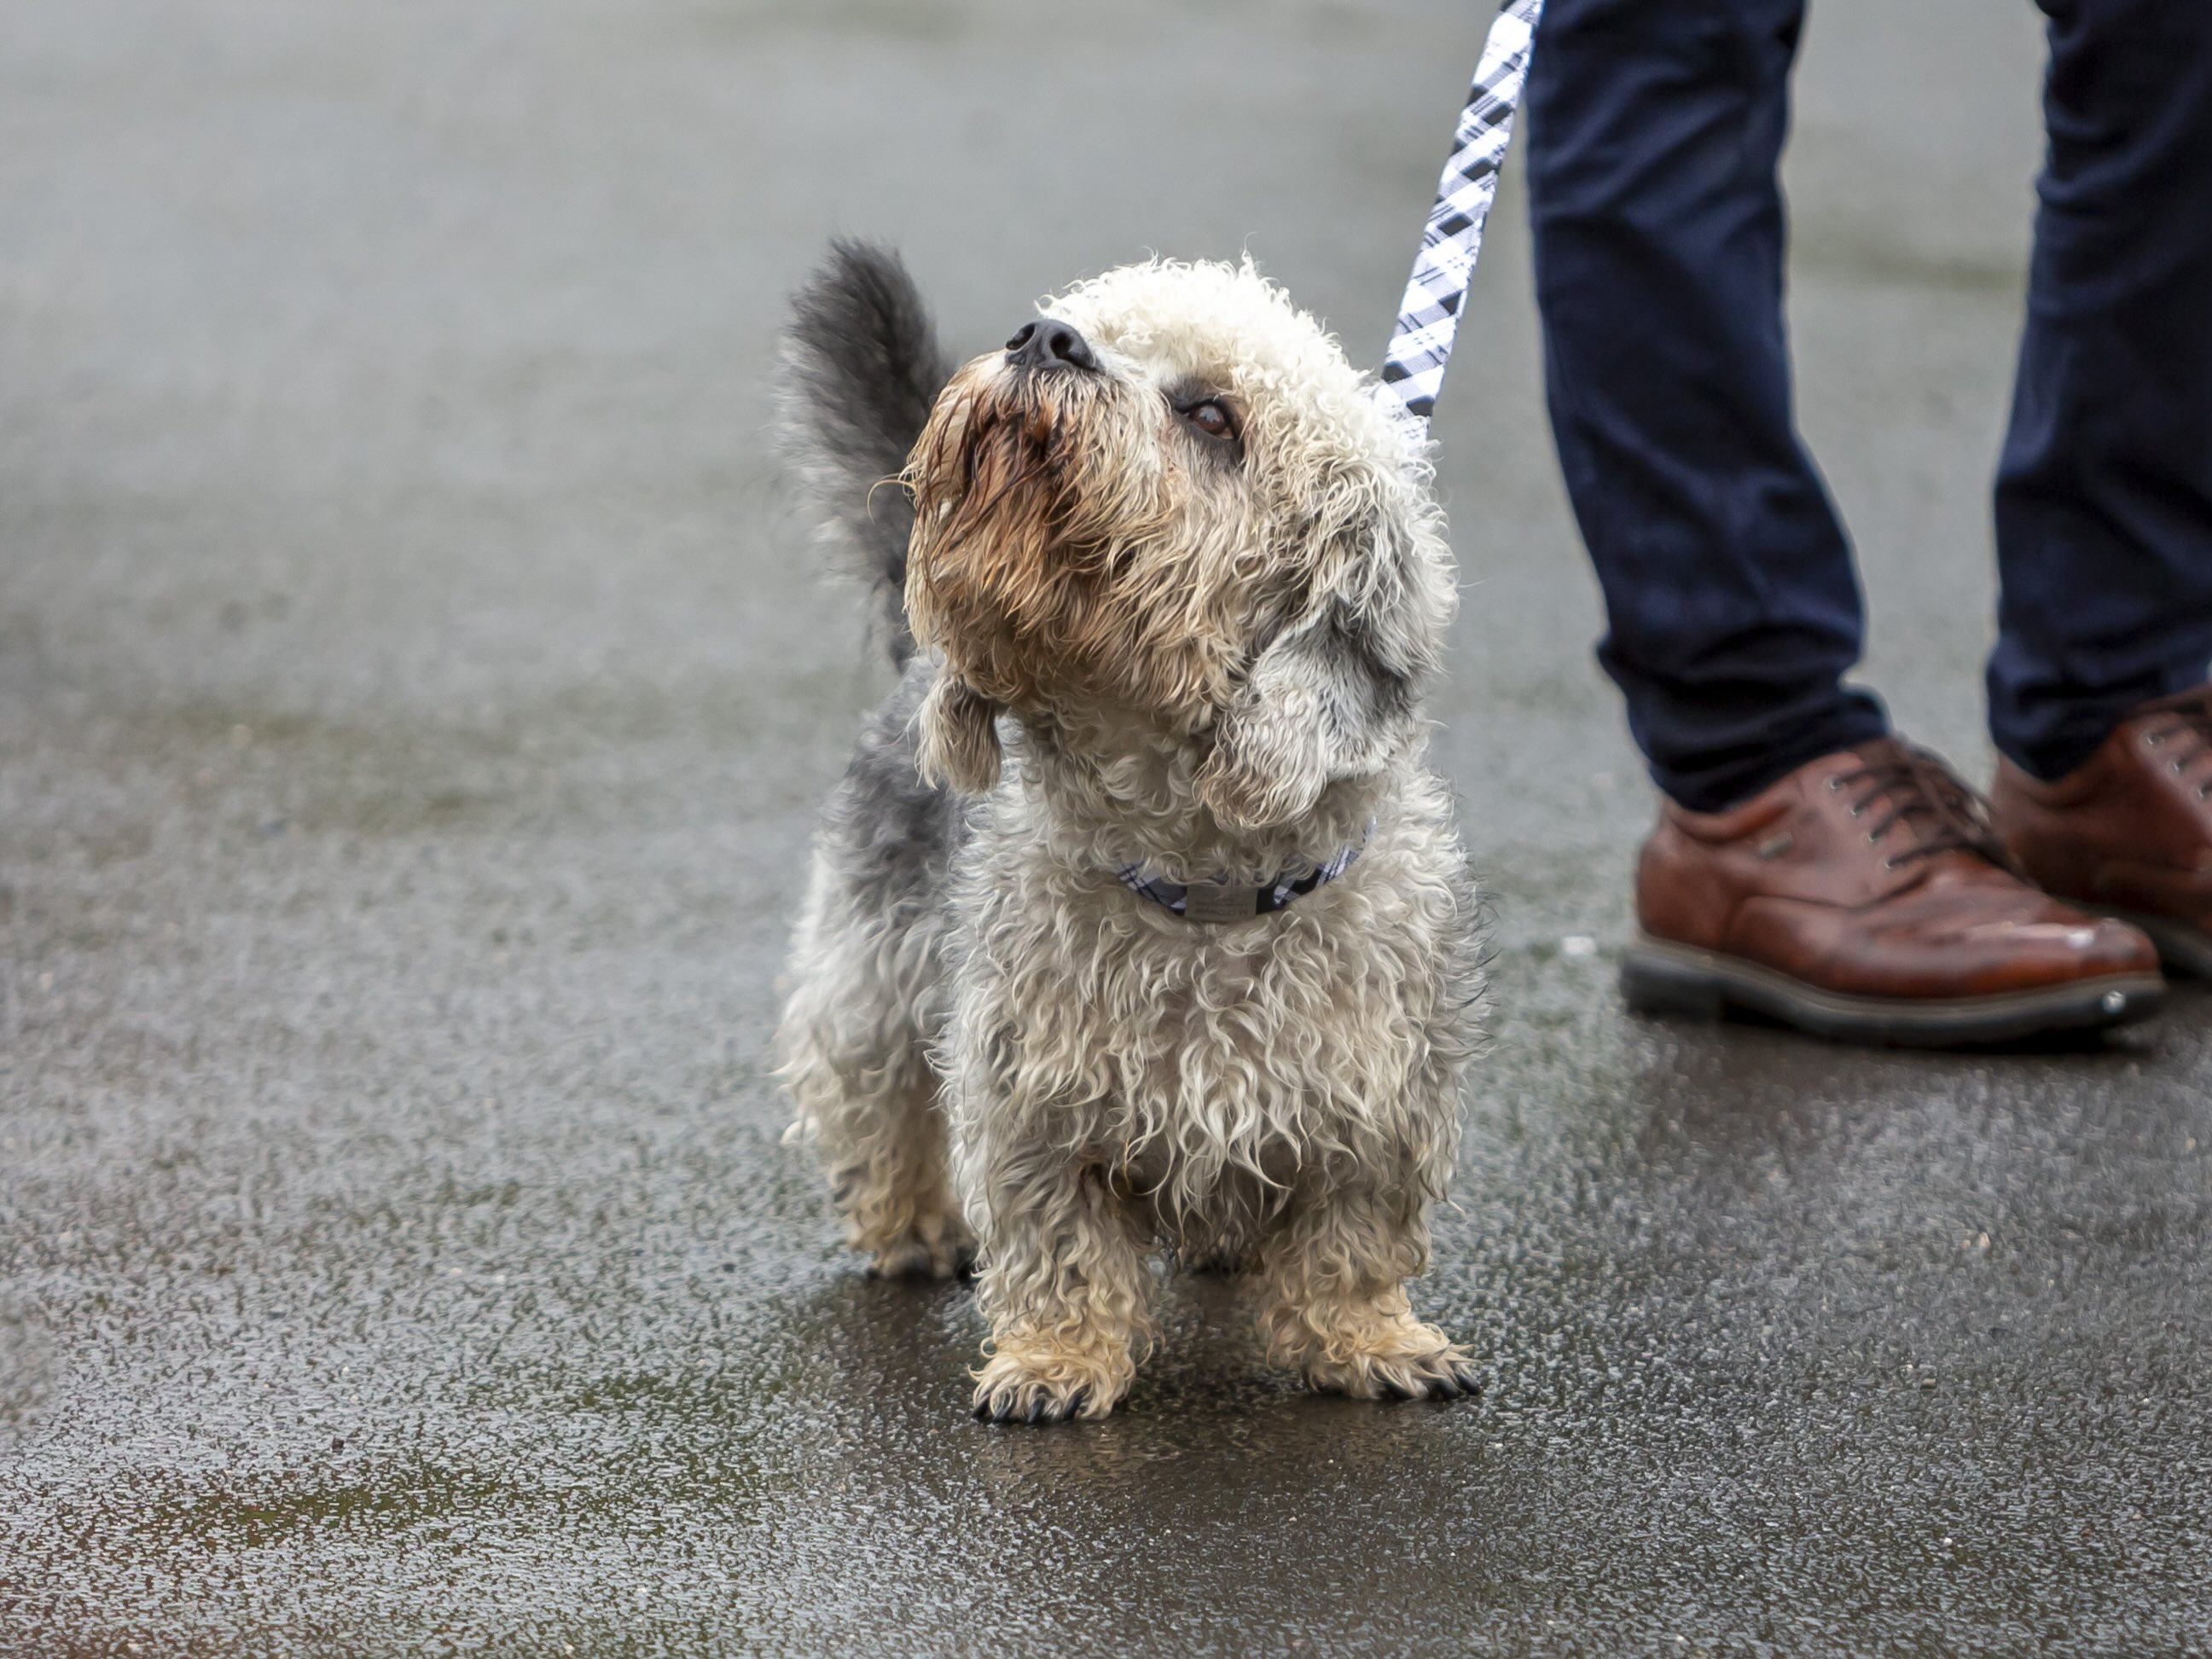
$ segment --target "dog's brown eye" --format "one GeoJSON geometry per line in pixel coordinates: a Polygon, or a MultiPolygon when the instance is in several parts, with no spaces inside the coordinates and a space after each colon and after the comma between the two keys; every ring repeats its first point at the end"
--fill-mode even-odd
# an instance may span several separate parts
{"type": "Polygon", "coordinates": [[[1235,436],[1235,424],[1225,409],[1218,402],[1208,400],[1192,406],[1182,411],[1186,418],[1200,431],[1211,437],[1226,439],[1235,436]]]}

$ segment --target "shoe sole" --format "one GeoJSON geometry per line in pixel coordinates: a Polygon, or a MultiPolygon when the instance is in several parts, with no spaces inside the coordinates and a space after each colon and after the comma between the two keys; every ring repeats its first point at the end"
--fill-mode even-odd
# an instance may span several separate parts
{"type": "Polygon", "coordinates": [[[2197,979],[2212,981],[2212,936],[2168,918],[2112,907],[2077,904],[2080,908],[2129,923],[2146,933],[2156,945],[2163,964],[2168,970],[2183,972],[2197,979]]]}
{"type": "Polygon", "coordinates": [[[2032,990],[1961,999],[1878,998],[1833,993],[1749,961],[1638,934],[1625,954],[1620,982],[1625,999],[1635,1012],[1719,1019],[1733,1011],[1762,1014],[1807,1034],[1834,1041],[1878,1046],[1940,1048],[2004,1042],[2043,1033],[2109,1029],[2149,1018],[2163,1006],[2167,987],[2157,974],[2113,975],[2032,990]]]}

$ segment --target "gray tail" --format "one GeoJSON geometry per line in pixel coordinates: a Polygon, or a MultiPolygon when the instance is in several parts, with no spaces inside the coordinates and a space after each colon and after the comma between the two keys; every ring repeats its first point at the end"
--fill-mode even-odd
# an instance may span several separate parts
{"type": "Polygon", "coordinates": [[[872,592],[877,622],[895,665],[903,665],[915,649],[903,609],[903,586],[914,509],[905,489],[896,482],[950,372],[915,282],[896,253],[868,242],[840,238],[832,242],[828,258],[794,293],[785,334],[778,390],[782,453],[817,521],[817,536],[848,574],[864,580],[872,592]]]}

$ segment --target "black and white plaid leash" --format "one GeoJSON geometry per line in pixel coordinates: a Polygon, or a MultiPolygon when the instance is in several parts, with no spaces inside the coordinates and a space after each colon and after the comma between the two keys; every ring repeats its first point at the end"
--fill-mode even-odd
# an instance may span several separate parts
{"type": "Polygon", "coordinates": [[[1487,36],[1410,276],[1382,368],[1377,397],[1416,439],[1424,438],[1446,368],[1525,81],[1542,0],[1507,0],[1487,36]]]}

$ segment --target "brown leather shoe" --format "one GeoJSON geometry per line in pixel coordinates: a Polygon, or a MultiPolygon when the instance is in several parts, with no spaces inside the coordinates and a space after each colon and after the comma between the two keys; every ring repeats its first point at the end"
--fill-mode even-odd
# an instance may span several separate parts
{"type": "Polygon", "coordinates": [[[2039,1031],[2118,1025],[2154,1013],[2165,995],[2154,946],[2132,926],[2086,916],[2047,897],[2015,872],[1978,799],[1936,757],[1888,737],[1812,761],[1733,810],[1705,815],[1668,803],[1640,857],[1637,895],[1641,932],[1624,960],[1623,992],[1636,1009],[1717,1016],[1730,1009],[1753,1010],[1815,1035],[1844,1041],[1932,1046],[2005,1041],[2039,1031]]]}
{"type": "Polygon", "coordinates": [[[2057,782],[2045,784],[2001,758],[1991,796],[1992,820],[2023,868],[2049,891],[2089,908],[2126,918],[2153,937],[2168,965],[2212,978],[2212,685],[2139,707],[2081,768],[2057,782]]]}

